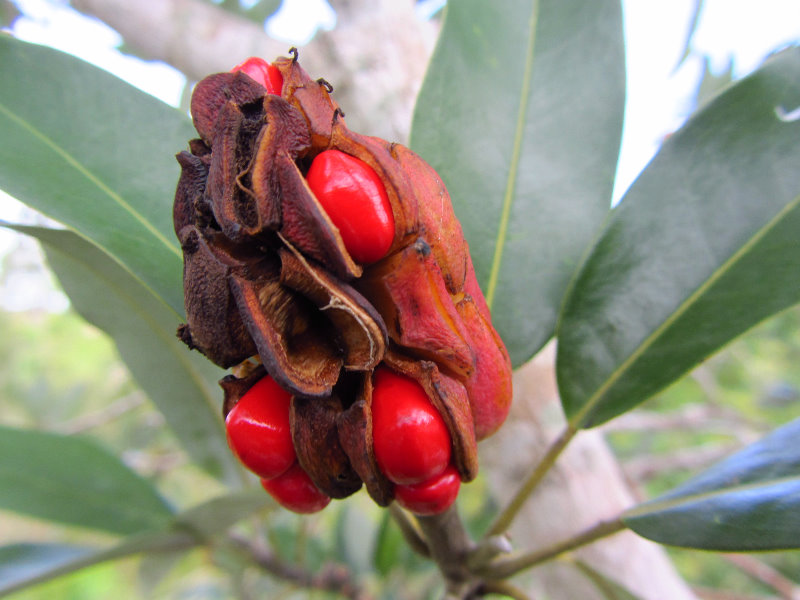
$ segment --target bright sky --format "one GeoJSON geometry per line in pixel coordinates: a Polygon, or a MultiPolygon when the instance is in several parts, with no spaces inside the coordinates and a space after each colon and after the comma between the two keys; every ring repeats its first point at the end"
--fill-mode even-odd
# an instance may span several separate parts
{"type": "MultiPolygon", "coordinates": [[[[695,0],[624,0],[628,78],[628,100],[615,199],[619,198],[655,153],[664,137],[679,127],[693,107],[691,103],[702,69],[701,61],[692,59],[678,68],[695,0]]],[[[45,44],[76,55],[113,73],[170,104],[178,105],[185,79],[179,72],[162,63],[141,61],[121,53],[115,48],[122,42],[118,34],[98,21],[86,18],[71,9],[65,0],[14,0],[25,16],[15,21],[14,34],[24,40],[45,44]]],[[[731,63],[738,78],[755,69],[771,50],[786,44],[800,41],[800,0],[706,0],[700,23],[692,42],[693,50],[710,55],[712,69],[718,73],[725,72],[731,63]]],[[[280,12],[265,24],[269,34],[299,45],[309,39],[319,26],[328,29],[335,25],[335,15],[325,0],[284,0],[280,12]]],[[[0,219],[15,222],[29,222],[31,213],[0,192],[0,219]]],[[[16,243],[16,235],[0,230],[0,257],[16,243]]],[[[418,12],[425,16],[437,10],[444,0],[426,0],[418,4],[418,12]]],[[[7,298],[0,299],[8,308],[29,308],[31,300],[28,296],[10,306],[7,298]]]]}

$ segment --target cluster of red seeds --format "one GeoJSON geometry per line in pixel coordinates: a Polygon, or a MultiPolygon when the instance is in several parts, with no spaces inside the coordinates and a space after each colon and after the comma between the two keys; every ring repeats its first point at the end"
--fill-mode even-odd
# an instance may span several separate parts
{"type": "MultiPolygon", "coordinates": [[[[420,384],[384,366],[374,372],[372,405],[374,452],[378,466],[389,481],[395,485],[395,497],[399,504],[418,514],[434,514],[444,511],[454,502],[460,488],[460,476],[451,462],[451,439],[446,425],[420,384]]],[[[277,385],[271,377],[265,376],[244,394],[226,417],[228,443],[243,465],[261,478],[263,487],[283,506],[298,513],[311,513],[323,509],[330,501],[329,497],[317,489],[298,462],[292,439],[290,421],[290,394],[277,385]]],[[[390,203],[384,185],[374,171],[364,161],[332,148],[315,156],[306,176],[306,182],[340,233],[346,249],[357,263],[366,264],[376,262],[385,256],[392,244],[395,226],[390,203]]],[[[243,72],[265,87],[270,94],[281,94],[282,77],[278,69],[259,58],[251,58],[232,69],[243,72]]]]}

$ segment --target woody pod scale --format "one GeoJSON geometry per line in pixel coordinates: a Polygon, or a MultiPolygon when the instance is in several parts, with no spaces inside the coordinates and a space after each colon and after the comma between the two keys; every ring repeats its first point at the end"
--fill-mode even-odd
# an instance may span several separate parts
{"type": "Polygon", "coordinates": [[[344,498],[364,486],[376,503],[385,507],[395,499],[418,515],[442,512],[455,498],[459,481],[470,481],[478,474],[477,442],[495,432],[507,416],[511,400],[511,364],[504,345],[492,325],[489,310],[476,279],[467,245],[444,185],[434,170],[407,147],[350,131],[326,81],[311,79],[299,64],[295,50],[271,63],[251,58],[227,73],[211,74],[196,85],[191,102],[192,119],[199,136],[177,155],[182,170],[175,197],[173,219],[184,257],[184,294],[187,322],[177,334],[189,346],[232,373],[221,380],[230,444],[245,465],[254,470],[237,447],[256,445],[261,430],[250,427],[260,403],[276,402],[290,443],[284,472],[262,477],[265,488],[287,507],[302,513],[320,509],[331,498],[344,498]],[[304,506],[273,491],[290,472],[321,500],[304,506]],[[415,456],[428,463],[416,480],[403,478],[387,462],[394,456],[415,456]],[[444,443],[447,456],[438,461],[426,457],[444,443]],[[450,480],[448,495],[434,492],[450,480]],[[403,424],[411,413],[420,417],[410,425],[403,424]],[[264,393],[263,379],[276,383],[264,393]],[[378,404],[399,401],[393,409],[378,404]]]}

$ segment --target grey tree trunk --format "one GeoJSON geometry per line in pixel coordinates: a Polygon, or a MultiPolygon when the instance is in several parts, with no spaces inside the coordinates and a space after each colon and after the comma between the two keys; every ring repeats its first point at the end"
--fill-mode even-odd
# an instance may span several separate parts
{"type": "MultiPolygon", "coordinates": [[[[615,518],[635,501],[616,460],[600,433],[591,430],[578,433],[521,511],[509,531],[514,549],[523,550],[547,546],[568,538],[600,521],[615,518]]],[[[516,372],[514,378],[514,401],[509,419],[499,432],[481,444],[481,467],[488,476],[492,493],[500,505],[504,505],[527,476],[548,445],[566,426],[560,405],[554,371],[554,344],[550,344],[529,363],[516,372]]],[[[575,556],[645,600],[688,600],[696,597],[677,573],[661,547],[625,530],[575,552],[575,556]]],[[[522,581],[533,597],[557,600],[603,600],[604,596],[571,563],[555,561],[535,568],[522,581]]]]}

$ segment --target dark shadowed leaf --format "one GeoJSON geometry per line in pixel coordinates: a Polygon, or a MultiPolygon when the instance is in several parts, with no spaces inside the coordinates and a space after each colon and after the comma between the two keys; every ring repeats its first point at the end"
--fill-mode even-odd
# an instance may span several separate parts
{"type": "Polygon", "coordinates": [[[492,309],[494,324],[507,345],[515,366],[525,362],[552,336],[564,291],[586,248],[609,209],[622,125],[625,78],[621,11],[618,0],[516,0],[502,3],[467,0],[447,4],[443,29],[416,106],[411,138],[411,147],[431,163],[445,181],[469,243],[479,281],[492,309]]]}
{"type": "Polygon", "coordinates": [[[737,453],[668,493],[631,509],[622,516],[628,527],[645,537],[664,544],[712,550],[729,551],[800,549],[800,418],[776,430],[758,442],[737,453]]]}
{"type": "Polygon", "coordinates": [[[173,157],[195,134],[187,116],[103,71],[80,60],[54,50],[22,42],[0,34],[0,81],[15,83],[0,88],[0,189],[72,228],[102,248],[178,314],[183,314],[180,248],[172,230],[171,205],[180,169],[173,157]]]}
{"type": "Polygon", "coordinates": [[[558,382],[565,410],[573,426],[589,427],[626,411],[657,392],[759,321],[800,301],[800,168],[800,121],[785,116],[800,105],[800,48],[793,48],[771,59],[764,67],[714,99],[667,142],[618,206],[580,273],[565,304],[558,332],[558,382]]]}
{"type": "Polygon", "coordinates": [[[12,226],[16,230],[37,238],[43,245],[49,263],[76,310],[90,322],[108,333],[116,343],[122,358],[138,382],[163,414],[180,442],[198,466],[231,485],[241,484],[240,470],[227,445],[221,414],[221,391],[215,382],[223,373],[197,352],[190,352],[175,336],[177,322],[174,314],[134,277],[96,247],[69,231],[32,227],[12,226]]]}
{"type": "Polygon", "coordinates": [[[121,534],[133,533],[161,526],[172,514],[171,508],[148,481],[131,470],[114,456],[89,440],[37,431],[0,427],[0,508],[44,519],[121,534]]]}

